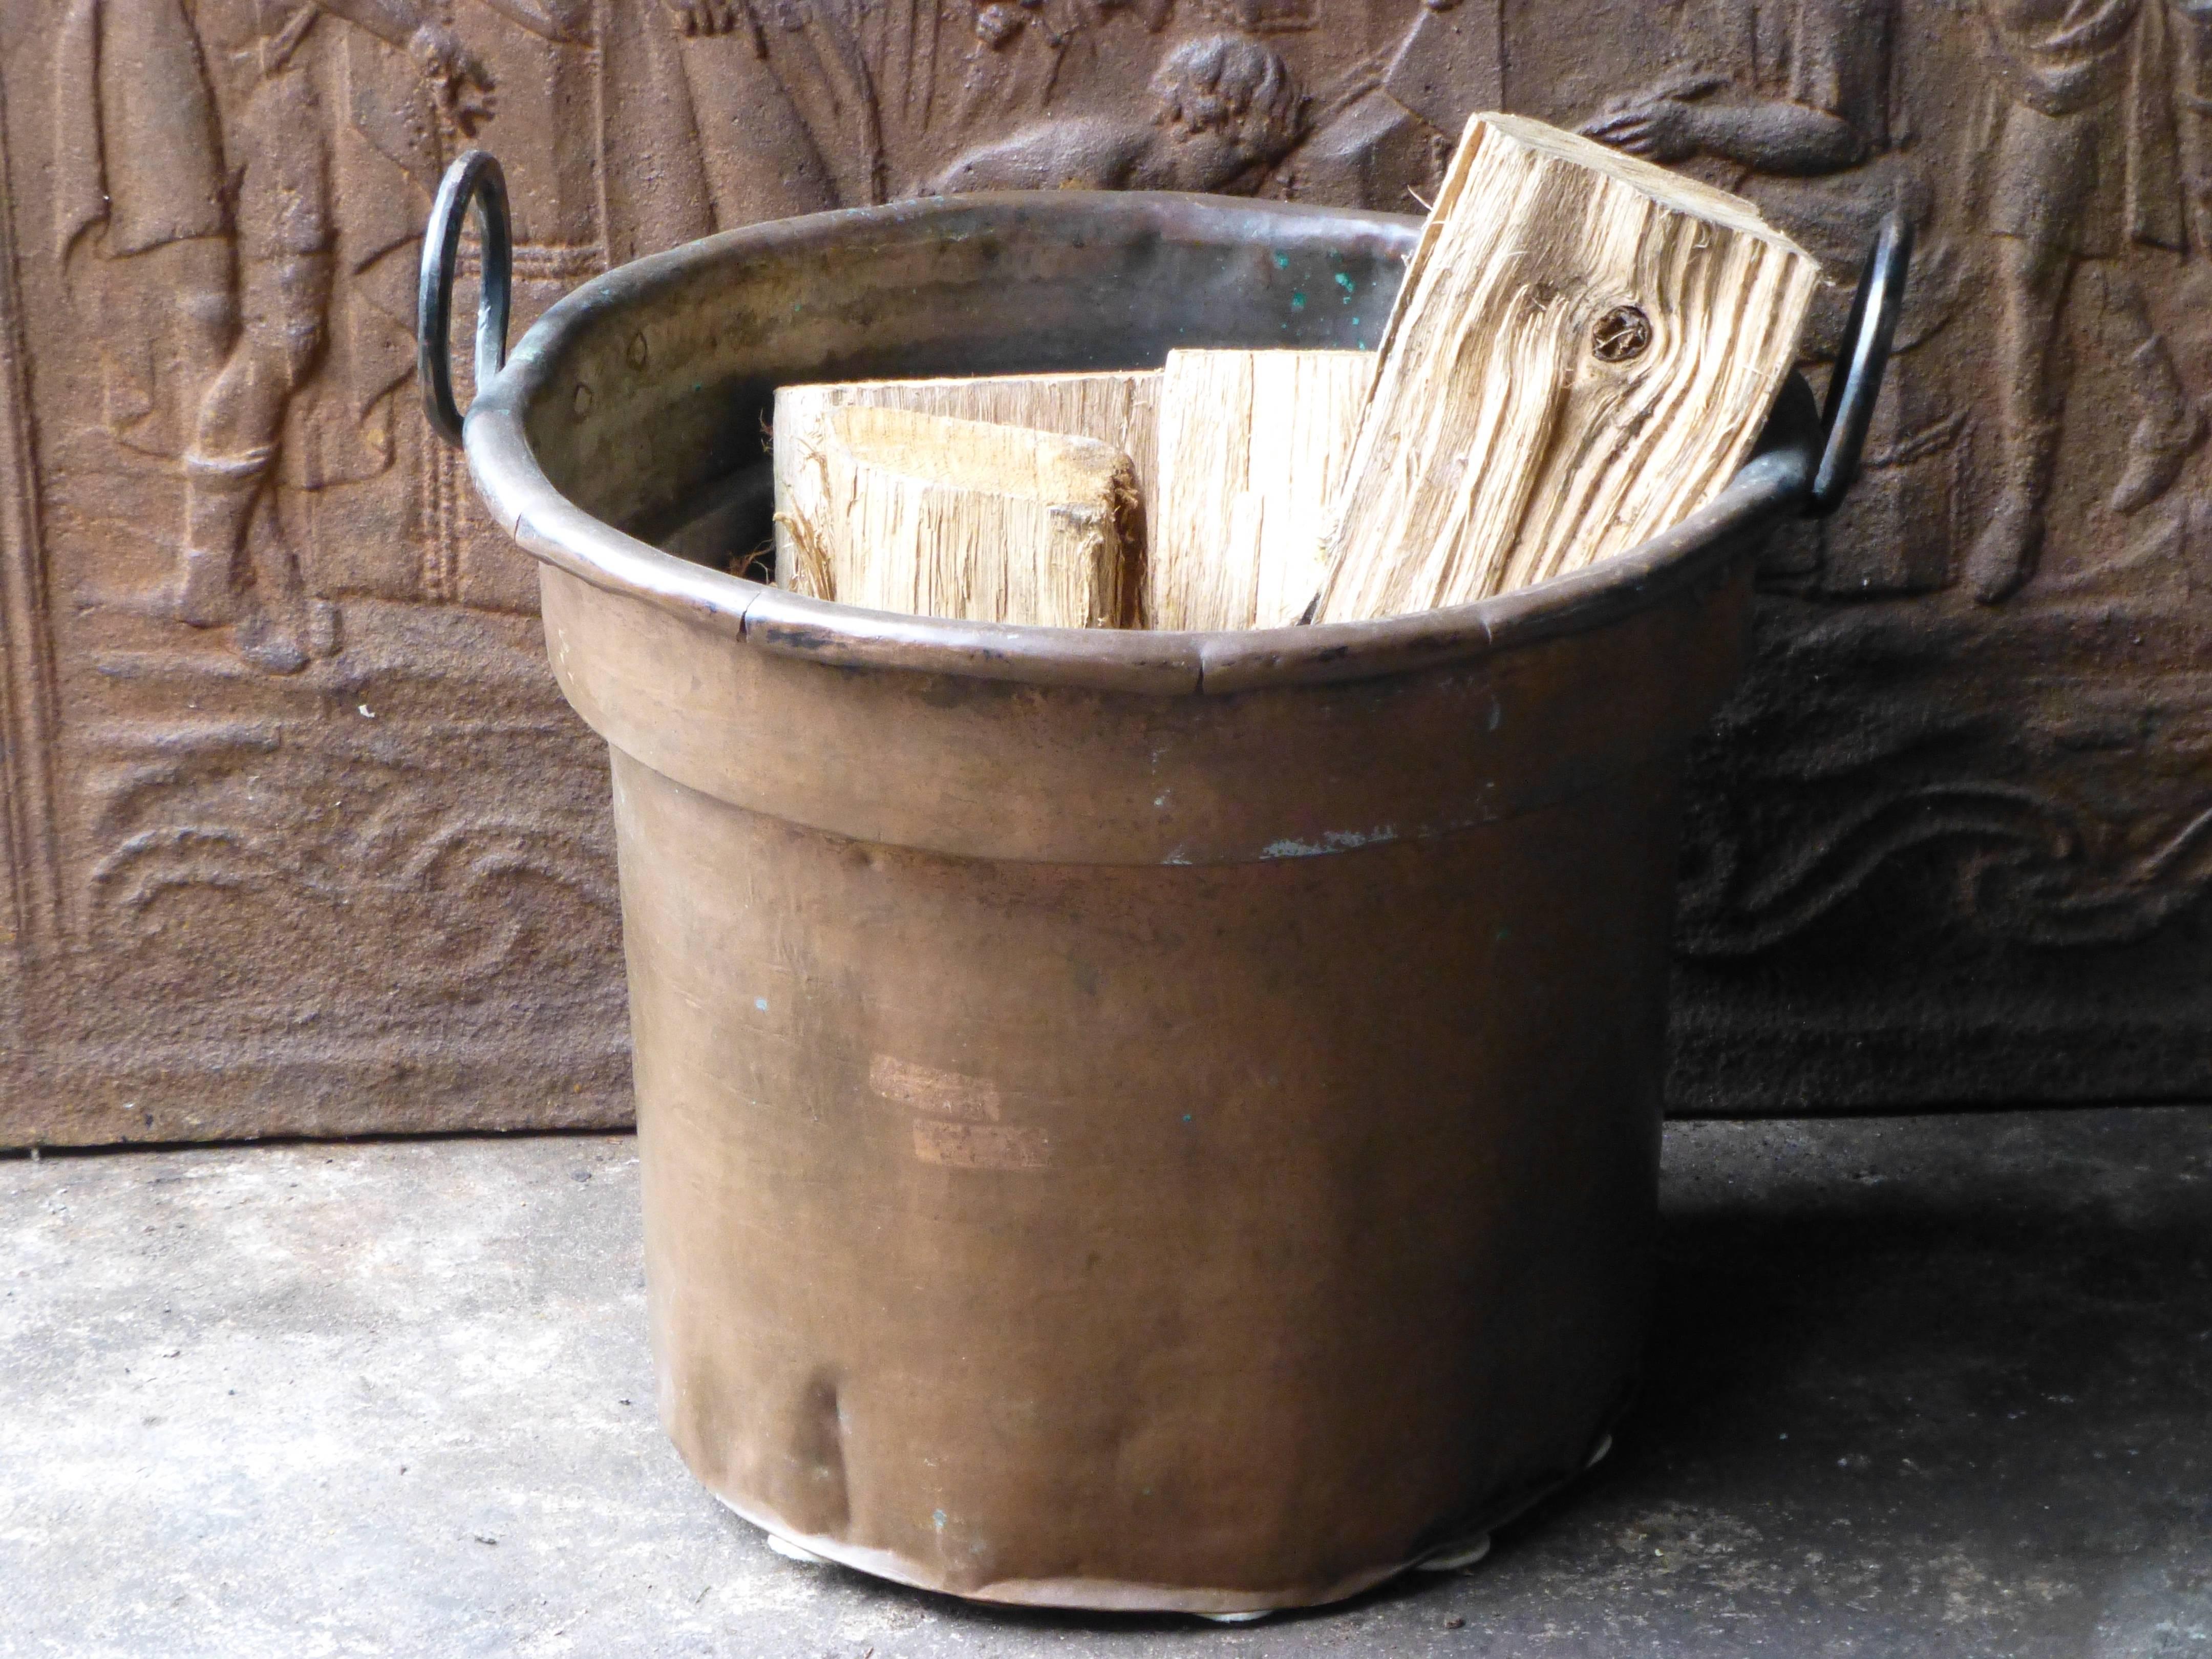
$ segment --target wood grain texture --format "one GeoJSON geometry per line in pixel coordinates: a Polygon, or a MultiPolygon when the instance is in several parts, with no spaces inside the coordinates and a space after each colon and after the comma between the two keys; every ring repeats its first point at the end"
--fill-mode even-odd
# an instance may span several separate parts
{"type": "Polygon", "coordinates": [[[799,465],[801,456],[821,442],[823,423],[832,409],[854,405],[888,407],[1098,440],[1131,457],[1140,495],[1149,498],[1155,472],[1158,370],[928,380],[857,381],[786,386],[777,389],[772,425],[779,586],[793,586],[784,574],[794,562],[784,524],[787,517],[809,518],[818,513],[818,504],[804,495],[815,472],[799,465]]]}
{"type": "Polygon", "coordinates": [[[1414,256],[1380,348],[1380,366],[1327,538],[1331,565],[1316,619],[1364,620],[1467,602],[1547,579],[1633,546],[1709,501],[1745,459],[1793,362],[1804,318],[1821,277],[1816,261],[1765,223],[1748,203],[1593,143],[1521,118],[1484,114],[1471,120],[1414,256]],[[1649,342],[1611,361],[1596,345],[1640,316],[1649,342]]]}
{"type": "Polygon", "coordinates": [[[1132,621],[1137,591],[1136,484],[1127,454],[1096,440],[891,408],[855,405],[830,410],[820,425],[819,441],[799,456],[798,473],[807,480],[779,523],[792,548],[789,585],[795,592],[872,609],[962,620],[1072,627],[1117,627],[1132,621]]]}
{"type": "Polygon", "coordinates": [[[1144,615],[1153,629],[1205,630],[1278,627],[1297,623],[1311,604],[1325,574],[1322,540],[1330,496],[1349,456],[1376,360],[1372,353],[1354,351],[1209,349],[1170,352],[1158,391],[1159,462],[1149,502],[1144,615]]]}

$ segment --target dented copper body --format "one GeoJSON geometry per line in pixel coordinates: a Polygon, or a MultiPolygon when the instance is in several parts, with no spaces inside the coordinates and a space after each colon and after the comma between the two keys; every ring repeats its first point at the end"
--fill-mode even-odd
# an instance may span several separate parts
{"type": "Polygon", "coordinates": [[[936,201],[790,221],[718,236],[594,281],[538,325],[468,416],[469,459],[494,514],[541,559],[548,644],[568,699],[612,747],[660,1414],[694,1471],[737,1511],[805,1549],[903,1582],[1000,1601],[1228,1613],[1334,1599],[1464,1543],[1581,1469],[1629,1395],[1652,1262],[1661,1054],[1683,752],[1740,668],[1755,544],[1805,495],[1816,432],[1809,397],[1794,384],[1759,453],[1712,507],[1626,559],[1534,592],[1379,623],[1212,635],[995,628],[873,614],[799,599],[657,550],[706,521],[732,546],[767,533],[761,420],[779,380],[1142,366],[1177,344],[1371,344],[1416,226],[1394,216],[1206,198],[1065,192],[936,201]]]}

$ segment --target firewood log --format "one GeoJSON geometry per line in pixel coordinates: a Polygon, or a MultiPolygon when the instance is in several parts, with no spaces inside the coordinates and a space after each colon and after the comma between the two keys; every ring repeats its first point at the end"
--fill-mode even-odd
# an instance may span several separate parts
{"type": "Polygon", "coordinates": [[[810,449],[819,449],[821,424],[832,409],[851,405],[889,407],[1099,440],[1132,458],[1140,496],[1151,489],[1155,453],[1155,400],[1159,375],[1154,371],[803,384],[778,388],[771,427],[779,573],[787,572],[794,562],[784,523],[814,517],[817,506],[793,495],[806,490],[814,474],[799,461],[810,449]]]}
{"type": "Polygon", "coordinates": [[[1464,603],[1547,579],[1634,546],[1710,501],[1746,459],[1794,361],[1802,324],[1821,276],[1815,260],[1765,223],[1750,203],[1525,118],[1482,114],[1470,121],[1413,258],[1379,350],[1376,378],[1332,514],[1318,622],[1357,621],[1464,603]]]}
{"type": "Polygon", "coordinates": [[[791,555],[786,584],[795,592],[872,609],[963,620],[1077,627],[1123,627],[1133,620],[1138,586],[1134,467],[1127,454],[1098,441],[891,408],[855,404],[829,410],[811,447],[793,459],[805,481],[780,523],[791,555]]]}
{"type": "Polygon", "coordinates": [[[1146,622],[1152,629],[1206,630],[1284,626],[1300,621],[1322,584],[1326,509],[1350,451],[1376,358],[1358,351],[1202,349],[1174,351],[1168,356],[1158,392],[1159,457],[1146,507],[1146,622]]]}

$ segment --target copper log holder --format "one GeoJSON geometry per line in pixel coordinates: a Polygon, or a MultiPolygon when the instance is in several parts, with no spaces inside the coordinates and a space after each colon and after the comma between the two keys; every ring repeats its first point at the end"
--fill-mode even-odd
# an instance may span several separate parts
{"type": "Polygon", "coordinates": [[[504,363],[503,204],[493,164],[456,162],[426,241],[422,340],[433,422],[459,430],[445,357],[460,216],[472,200],[492,253],[465,446],[483,500],[541,567],[545,637],[566,696],[611,745],[633,1029],[652,1330],[662,1422],[701,1480],[786,1547],[912,1584],[1000,1602],[1240,1616],[1347,1596],[1411,1566],[1463,1562],[1491,1528],[1587,1466],[1630,1394],[1650,1291],[1669,933],[1685,752],[1744,662],[1753,553],[1781,520],[1838,501],[1855,471],[1909,251],[1893,226],[1877,246],[1826,422],[1794,377],[1755,455],[1712,505],[1631,554],[1574,576],[1472,605],[1374,623],[1206,635],[987,626],[874,612],[795,597],[663,550],[766,535],[763,421],[779,382],[1148,367],[1176,344],[1353,346],[1377,337],[1418,224],[1395,216],[1215,198],[1073,191],[933,199],[756,225],[622,267],[555,305],[504,363]]]}

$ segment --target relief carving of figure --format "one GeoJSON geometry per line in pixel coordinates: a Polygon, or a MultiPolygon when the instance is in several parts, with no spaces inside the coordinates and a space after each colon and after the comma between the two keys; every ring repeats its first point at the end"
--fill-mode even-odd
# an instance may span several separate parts
{"type": "Polygon", "coordinates": [[[1997,506],[1968,556],[1968,580],[1984,603],[2000,602],[2033,576],[2040,552],[2068,391],[2058,353],[2069,295],[2084,265],[2094,270],[2100,330],[2124,365],[2135,414],[2122,472],[2109,497],[2114,513],[2134,514],[2165,495],[2207,431],[2203,414],[2185,393],[2167,346],[2151,323],[2141,288],[2123,261],[2131,244],[2182,252],[2187,237],[2175,114],[2177,66],[2204,56],[2176,52],[2176,30],[2204,30],[2212,16],[2205,0],[1980,0],[1989,75],[1977,147],[1976,209],[1991,246],[2001,308],[1999,416],[2002,455],[1997,506]]]}
{"type": "Polygon", "coordinates": [[[1250,193],[1304,133],[1308,101],[1279,54],[1261,42],[1231,33],[1183,41],[1169,53],[1149,82],[1154,105],[1150,115],[1080,117],[1041,123],[967,152],[932,180],[927,190],[939,194],[975,190],[1073,187],[1250,193]]]}
{"type": "Polygon", "coordinates": [[[1893,6],[1840,0],[1718,0],[1692,26],[1701,55],[1713,63],[1617,101],[1584,129],[1592,136],[1655,161],[1675,165],[1704,155],[1731,161],[1754,173],[1781,177],[1823,175],[1850,170],[1889,148],[1893,6]]]}
{"type": "Polygon", "coordinates": [[[325,350],[335,248],[330,131],[301,49],[325,12],[407,53],[446,122],[467,135],[490,116],[491,77],[422,0],[77,0],[64,25],[58,58],[58,238],[62,256],[98,228],[100,253],[112,260],[175,247],[173,305],[196,331],[198,353],[210,367],[189,418],[184,534],[172,605],[177,618],[198,628],[234,623],[240,652],[269,672],[294,672],[307,660],[307,606],[297,561],[265,505],[290,399],[317,368],[325,350]]]}
{"type": "MultiPolygon", "coordinates": [[[[1106,47],[1099,40],[1121,25],[1158,34],[1176,17],[1175,0],[1042,0],[951,6],[918,0],[663,0],[653,9],[670,26],[635,48],[639,59],[664,62],[628,79],[645,117],[681,125],[684,140],[641,177],[637,228],[614,236],[625,252],[718,228],[832,207],[873,204],[914,194],[1067,185],[1255,193],[1346,98],[1319,112],[1282,53],[1258,37],[1305,33],[1318,15],[1307,0],[1231,0],[1186,8],[1209,27],[1169,47],[1146,83],[1146,94],[1109,112],[1050,114],[1070,52],[1128,50],[1127,34],[1106,47]],[[686,210],[692,199],[706,204],[704,219],[686,210]]],[[[1312,169],[1325,191],[1358,173],[1360,156],[1328,156],[1312,169]]]]}

